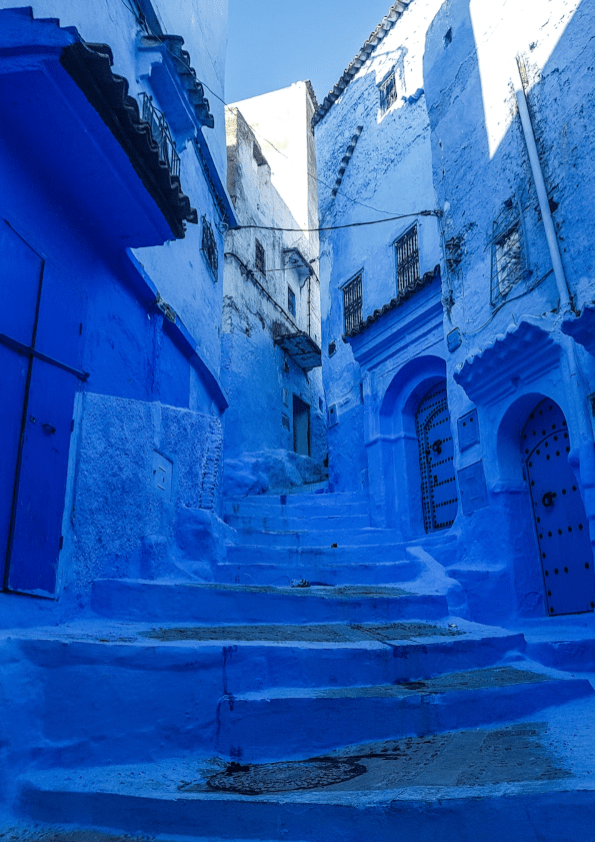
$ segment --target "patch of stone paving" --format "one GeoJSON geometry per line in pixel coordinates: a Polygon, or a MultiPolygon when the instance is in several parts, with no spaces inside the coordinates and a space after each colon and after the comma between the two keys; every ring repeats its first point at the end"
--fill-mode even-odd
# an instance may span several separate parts
{"type": "Polygon", "coordinates": [[[249,764],[233,763],[211,775],[206,774],[195,781],[180,781],[178,791],[186,793],[218,792],[257,796],[317,789],[327,792],[342,792],[396,790],[403,788],[476,788],[494,785],[532,782],[547,783],[568,779],[572,774],[546,745],[548,730],[545,722],[529,722],[488,730],[480,729],[373,743],[339,750],[328,755],[301,761],[249,764]]]}
{"type": "Polygon", "coordinates": [[[429,624],[412,622],[408,623],[376,624],[335,624],[291,625],[271,624],[224,626],[188,626],[173,628],[157,628],[139,632],[139,637],[167,642],[200,641],[216,640],[288,642],[294,641],[307,642],[342,642],[365,641],[371,639],[383,641],[396,640],[409,640],[421,637],[452,637],[463,635],[465,632],[429,624]]]}
{"type": "Polygon", "coordinates": [[[473,691],[547,682],[552,680],[551,676],[512,667],[494,667],[446,674],[429,679],[405,682],[392,685],[384,685],[317,689],[315,695],[326,698],[393,697],[397,698],[410,696],[415,694],[420,695],[430,694],[435,695],[459,691],[473,691]]]}

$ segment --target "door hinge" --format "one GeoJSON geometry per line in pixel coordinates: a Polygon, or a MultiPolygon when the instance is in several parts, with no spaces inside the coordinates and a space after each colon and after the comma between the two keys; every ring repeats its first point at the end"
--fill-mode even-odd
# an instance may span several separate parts
{"type": "Polygon", "coordinates": [[[64,541],[64,537],[62,536],[60,536],[59,545],[59,550],[61,551],[63,548],[64,541]]]}
{"type": "Polygon", "coordinates": [[[74,430],[75,423],[74,419],[72,419],[70,428],[71,434],[74,430]]]}

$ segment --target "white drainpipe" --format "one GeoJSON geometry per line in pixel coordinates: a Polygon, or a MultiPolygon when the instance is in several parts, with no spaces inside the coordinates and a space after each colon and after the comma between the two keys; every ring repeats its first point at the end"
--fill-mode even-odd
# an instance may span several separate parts
{"type": "Polygon", "coordinates": [[[563,312],[571,309],[571,303],[568,286],[563,266],[557,237],[550,209],[549,202],[538,153],[520,69],[520,59],[518,59],[513,78],[521,121],[528,152],[535,185],[538,196],[539,204],[560,299],[560,307],[563,312]]]}

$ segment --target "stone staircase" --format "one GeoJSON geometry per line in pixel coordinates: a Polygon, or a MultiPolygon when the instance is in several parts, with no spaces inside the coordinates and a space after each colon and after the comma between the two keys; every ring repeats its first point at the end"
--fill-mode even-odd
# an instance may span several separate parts
{"type": "Polygon", "coordinates": [[[404,545],[367,525],[365,501],[356,496],[314,494],[227,501],[225,517],[238,534],[213,582],[97,581],[94,586],[91,617],[68,626],[10,633],[11,661],[30,664],[32,685],[21,702],[38,726],[28,746],[13,740],[13,758],[21,773],[8,783],[24,839],[49,839],[57,827],[69,842],[115,839],[115,833],[171,840],[333,842],[411,838],[419,842],[494,842],[504,835],[519,842],[590,840],[595,810],[593,747],[595,708],[590,680],[529,660],[523,633],[477,624],[452,612],[460,593],[423,548],[404,545]]]}

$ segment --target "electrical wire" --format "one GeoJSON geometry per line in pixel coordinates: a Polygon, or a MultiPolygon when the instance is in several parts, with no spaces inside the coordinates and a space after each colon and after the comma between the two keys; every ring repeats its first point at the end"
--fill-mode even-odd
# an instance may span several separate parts
{"type": "Polygon", "coordinates": [[[323,226],[315,228],[291,228],[270,226],[254,224],[245,225],[241,225],[229,230],[244,230],[248,229],[267,230],[281,232],[314,233],[375,225],[418,216],[433,216],[440,217],[442,212],[439,210],[425,210],[406,214],[402,214],[384,219],[359,222],[349,223],[333,226],[323,226]]]}

